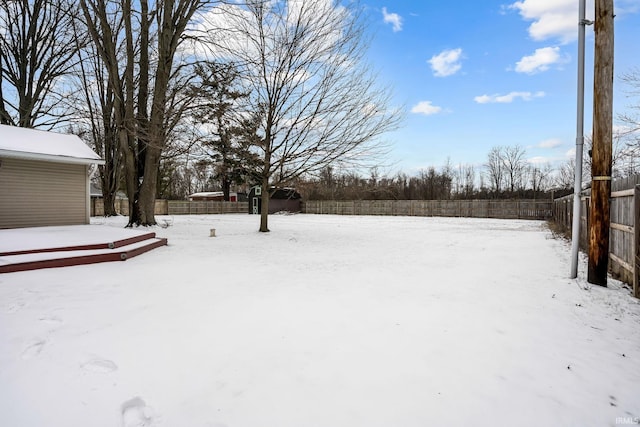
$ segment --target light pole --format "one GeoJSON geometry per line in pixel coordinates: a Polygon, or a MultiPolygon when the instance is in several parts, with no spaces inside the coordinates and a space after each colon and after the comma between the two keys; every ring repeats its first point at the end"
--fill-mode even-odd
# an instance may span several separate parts
{"type": "Polygon", "coordinates": [[[580,196],[582,183],[582,171],[584,136],[584,86],[585,52],[585,26],[594,23],[585,19],[586,0],[579,0],[579,24],[578,47],[577,112],[577,127],[575,167],[574,193],[572,227],[572,258],[570,278],[577,278],[580,232],[581,200],[580,196]]]}

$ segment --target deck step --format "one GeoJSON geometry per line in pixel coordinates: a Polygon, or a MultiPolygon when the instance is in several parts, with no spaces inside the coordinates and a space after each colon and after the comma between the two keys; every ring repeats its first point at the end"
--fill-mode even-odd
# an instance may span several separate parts
{"type": "Polygon", "coordinates": [[[108,243],[56,248],[47,248],[36,250],[22,251],[6,254],[0,254],[0,273],[5,273],[80,265],[116,261],[124,261],[159,247],[167,244],[167,238],[156,238],[154,232],[143,235],[108,243]]]}
{"type": "Polygon", "coordinates": [[[85,250],[116,249],[140,242],[156,238],[156,233],[152,232],[135,235],[131,237],[121,239],[108,242],[97,243],[66,246],[62,246],[42,248],[38,248],[23,250],[0,252],[0,257],[31,254],[51,252],[84,251],[85,250]]]}

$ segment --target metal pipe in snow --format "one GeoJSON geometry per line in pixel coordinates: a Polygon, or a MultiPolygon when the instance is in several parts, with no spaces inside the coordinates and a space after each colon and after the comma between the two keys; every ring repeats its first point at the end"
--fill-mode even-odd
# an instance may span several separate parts
{"type": "Polygon", "coordinates": [[[577,276],[580,234],[581,196],[582,179],[584,135],[584,90],[585,56],[585,26],[592,24],[585,19],[586,0],[579,0],[579,23],[578,46],[577,113],[577,129],[576,146],[574,192],[572,227],[572,240],[571,267],[570,278],[576,278],[577,276]]]}

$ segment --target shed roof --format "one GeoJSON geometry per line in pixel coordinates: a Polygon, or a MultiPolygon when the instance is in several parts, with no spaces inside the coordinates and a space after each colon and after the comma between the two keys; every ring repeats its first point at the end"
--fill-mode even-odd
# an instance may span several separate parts
{"type": "MultiPolygon", "coordinates": [[[[95,198],[93,197],[102,198],[103,194],[102,189],[100,184],[95,182],[91,182],[90,185],[90,197],[95,198]]],[[[122,191],[117,191],[115,194],[116,199],[125,199],[127,198],[126,194],[122,191]]]]}
{"type": "Polygon", "coordinates": [[[217,197],[224,196],[224,193],[221,191],[217,191],[213,192],[199,192],[191,194],[188,196],[189,198],[196,197],[217,197]]]}
{"type": "Polygon", "coordinates": [[[67,163],[92,164],[105,164],[102,159],[76,135],[64,134],[46,131],[4,125],[0,125],[0,157],[6,157],[67,163]]]}

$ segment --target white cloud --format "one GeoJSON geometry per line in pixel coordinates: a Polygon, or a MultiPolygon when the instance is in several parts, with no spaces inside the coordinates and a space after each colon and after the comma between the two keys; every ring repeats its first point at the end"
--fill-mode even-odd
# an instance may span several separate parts
{"type": "MultiPolygon", "coordinates": [[[[577,38],[578,1],[574,0],[524,0],[513,3],[509,7],[518,11],[525,20],[534,22],[529,26],[528,32],[532,39],[539,41],[549,39],[558,39],[563,43],[571,42],[577,38]]],[[[587,7],[587,11],[594,9],[587,7]]],[[[588,2],[593,4],[593,1],[588,2]]]]}
{"type": "Polygon", "coordinates": [[[563,142],[559,139],[549,139],[541,142],[538,145],[539,148],[548,148],[550,149],[559,147],[563,145],[563,142]]]}
{"type": "Polygon", "coordinates": [[[474,99],[474,101],[481,104],[494,103],[511,103],[519,98],[525,101],[529,101],[533,99],[533,98],[544,97],[545,93],[540,91],[535,93],[527,92],[518,92],[514,91],[504,95],[497,94],[476,96],[474,99]]]}
{"type": "Polygon", "coordinates": [[[536,49],[532,55],[528,56],[524,56],[521,60],[516,63],[515,71],[521,73],[534,74],[540,72],[547,71],[551,65],[565,63],[569,60],[565,57],[560,56],[560,47],[546,47],[544,48],[536,49]]]}
{"type": "Polygon", "coordinates": [[[462,59],[462,51],[461,47],[456,49],[446,50],[434,56],[428,61],[436,77],[444,77],[452,75],[459,71],[461,68],[460,60],[462,59]]]}
{"type": "Polygon", "coordinates": [[[398,32],[402,30],[403,20],[401,16],[396,13],[388,13],[387,8],[383,6],[382,11],[384,22],[391,24],[394,32],[398,32]]]}
{"type": "Polygon", "coordinates": [[[547,163],[548,163],[552,160],[550,158],[541,156],[538,156],[527,159],[527,161],[528,163],[534,165],[539,165],[547,163]]]}
{"type": "Polygon", "coordinates": [[[411,111],[413,113],[426,115],[427,116],[437,114],[443,111],[442,107],[437,106],[433,105],[431,101],[421,101],[412,108],[411,111]]]}
{"type": "MultiPolygon", "coordinates": [[[[538,41],[550,39],[556,39],[563,43],[568,43],[577,39],[578,31],[578,11],[579,1],[575,0],[521,0],[509,5],[507,9],[517,10],[524,20],[533,21],[528,30],[530,37],[538,41]]],[[[614,12],[617,16],[636,13],[640,10],[640,3],[636,0],[616,0],[614,7],[614,12]]],[[[586,0],[586,19],[593,21],[594,0],[586,0]]]]}

